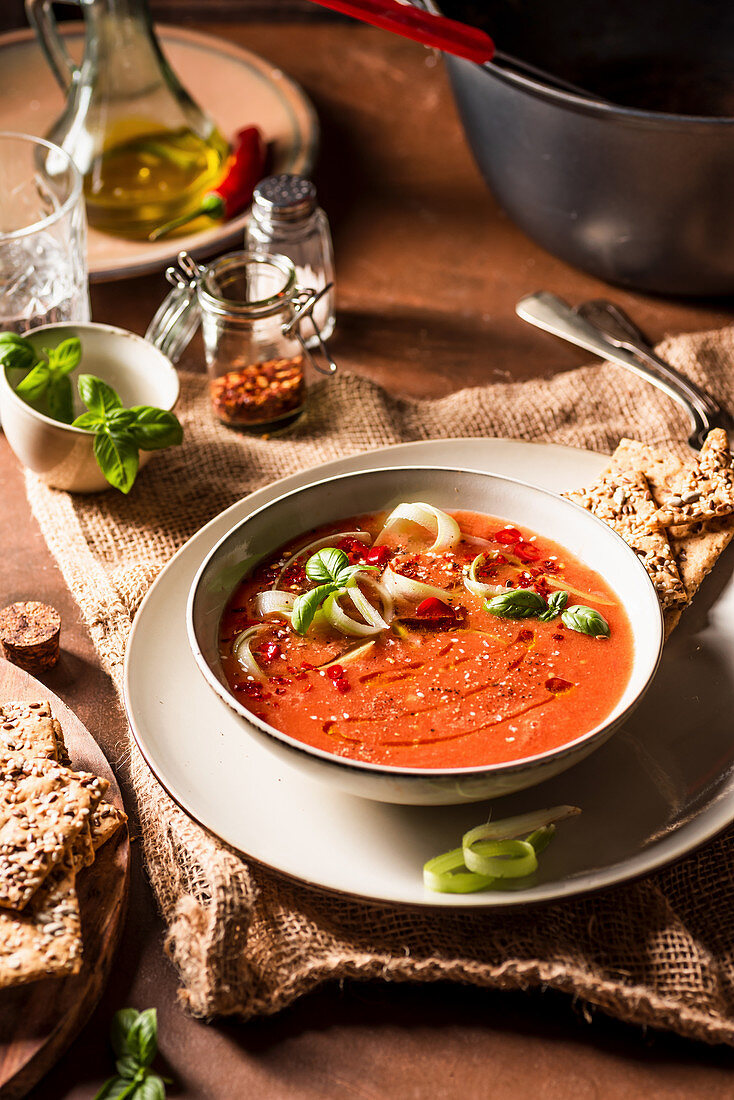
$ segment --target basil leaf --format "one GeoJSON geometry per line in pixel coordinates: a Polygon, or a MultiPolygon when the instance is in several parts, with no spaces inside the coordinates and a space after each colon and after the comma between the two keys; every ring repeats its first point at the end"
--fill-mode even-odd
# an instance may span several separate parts
{"type": "MultiPolygon", "coordinates": [[[[106,423],[111,431],[120,431],[131,427],[134,423],[136,418],[133,410],[122,408],[115,408],[108,412],[106,418],[106,423]]],[[[129,433],[134,439],[134,432],[129,433]]]]}
{"type": "Polygon", "coordinates": [[[137,1086],[137,1090],[133,1095],[132,1100],[165,1100],[165,1086],[162,1078],[156,1075],[149,1075],[137,1086]]]}
{"type": "Polygon", "coordinates": [[[115,1013],[111,1027],[111,1041],[113,1049],[117,1057],[123,1057],[131,1052],[127,1041],[130,1030],[137,1020],[139,1013],[133,1008],[124,1008],[115,1013]]]}
{"type": "Polygon", "coordinates": [[[555,591],[549,597],[547,610],[542,613],[538,616],[539,620],[545,622],[551,621],[559,615],[566,605],[568,600],[568,593],[564,591],[555,591]]]}
{"type": "Polygon", "coordinates": [[[105,428],[105,421],[97,413],[86,411],[73,420],[72,426],[89,431],[97,431],[105,428]]]}
{"type": "Polygon", "coordinates": [[[147,450],[154,450],[180,444],[183,437],[183,429],[178,419],[173,413],[159,408],[148,406],[136,406],[128,410],[134,414],[134,419],[129,428],[131,434],[140,449],[147,450]]]}
{"type": "Polygon", "coordinates": [[[139,1062],[135,1056],[131,1054],[126,1054],[117,1060],[116,1065],[116,1069],[119,1076],[131,1080],[136,1076],[140,1068],[139,1062]]]}
{"type": "Polygon", "coordinates": [[[291,624],[295,632],[302,635],[306,633],[316,613],[324,599],[339,587],[334,582],[320,585],[308,592],[302,594],[296,598],[291,616],[291,624]]]}
{"type": "Polygon", "coordinates": [[[78,337],[69,337],[54,348],[42,348],[47,357],[50,370],[59,377],[67,375],[78,366],[82,356],[81,344],[78,337]]]}
{"type": "Polygon", "coordinates": [[[38,357],[31,343],[26,339],[14,333],[0,333],[0,367],[15,369],[30,369],[36,362],[38,357]]]}
{"type": "Polygon", "coordinates": [[[341,587],[345,587],[349,585],[356,575],[362,572],[371,571],[379,571],[378,567],[355,564],[356,565],[349,565],[339,571],[334,581],[341,587]]]}
{"type": "Polygon", "coordinates": [[[29,372],[15,387],[15,392],[31,405],[37,402],[45,393],[52,377],[50,369],[46,363],[38,362],[29,372]]]}
{"type": "Polygon", "coordinates": [[[605,618],[595,609],[582,605],[575,605],[562,613],[562,621],[566,627],[577,632],[596,637],[610,637],[610,628],[605,618]]]}
{"type": "Polygon", "coordinates": [[[78,379],[78,391],[84,405],[91,411],[97,413],[101,416],[105,416],[111,410],[122,407],[122,402],[114,389],[95,376],[87,374],[81,374],[78,379]]]}
{"type": "Polygon", "coordinates": [[[125,433],[113,433],[105,430],[98,433],[94,442],[94,452],[99,466],[107,481],[126,495],[132,487],[138,470],[139,462],[138,450],[133,440],[125,433]]]}
{"type": "Polygon", "coordinates": [[[117,1076],[107,1080],[94,1098],[94,1100],[124,1100],[134,1096],[138,1086],[136,1082],[117,1076]]]}
{"type": "Polygon", "coordinates": [[[46,394],[46,400],[50,416],[57,421],[69,424],[73,421],[73,401],[71,384],[69,378],[65,376],[51,378],[46,394]]]}
{"type": "Polygon", "coordinates": [[[306,577],[318,584],[325,584],[336,580],[342,570],[349,567],[348,557],[342,550],[331,547],[325,547],[309,557],[305,567],[306,577]]]}
{"type": "Polygon", "coordinates": [[[523,619],[537,616],[547,608],[546,601],[536,592],[526,589],[519,589],[506,592],[484,601],[484,607],[489,613],[503,618],[514,619],[523,619]]]}
{"type": "Polygon", "coordinates": [[[127,1040],[130,1053],[140,1066],[148,1067],[154,1059],[157,1051],[157,1015],[155,1009],[149,1009],[140,1013],[128,1034],[127,1040]]]}

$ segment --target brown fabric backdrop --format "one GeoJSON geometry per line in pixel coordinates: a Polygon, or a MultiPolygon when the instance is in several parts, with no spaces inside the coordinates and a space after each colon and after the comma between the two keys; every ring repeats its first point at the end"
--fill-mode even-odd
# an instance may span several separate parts
{"type": "MultiPolygon", "coordinates": [[[[149,874],[168,927],[167,948],[181,975],[183,1002],[197,1015],[273,1013],[325,979],[347,977],[430,981],[446,978],[505,989],[546,984],[576,995],[625,1020],[653,1024],[713,1042],[734,1042],[734,831],[675,866],[645,880],[594,897],[511,914],[412,911],[327,896],[251,865],[201,830],[169,800],[130,743],[132,768],[149,874]]],[[[429,401],[401,401],[364,379],[348,373],[313,390],[309,413],[282,439],[261,440],[238,436],[212,421],[202,378],[183,374],[180,413],[186,436],[183,447],[152,460],[127,500],[114,493],[75,497],[48,489],[29,474],[26,487],[32,508],[86,618],[105,667],[120,685],[125,645],[134,613],[147,589],[174,552],[207,520],[248,492],[281,476],[351,453],[406,440],[496,435],[543,439],[609,452],[623,434],[651,442],[680,441],[688,434],[684,416],[666,398],[616,367],[605,364],[526,384],[492,385],[429,401]]],[[[661,352],[734,407],[734,329],[669,340],[661,352]]]]}

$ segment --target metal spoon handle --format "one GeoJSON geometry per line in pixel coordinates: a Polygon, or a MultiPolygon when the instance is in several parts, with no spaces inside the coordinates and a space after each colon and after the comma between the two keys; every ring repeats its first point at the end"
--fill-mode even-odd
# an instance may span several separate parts
{"type": "Polygon", "coordinates": [[[560,337],[605,359],[616,363],[649,382],[679,404],[687,412],[693,423],[695,435],[707,431],[711,426],[707,412],[692,400],[687,387],[681,386],[679,377],[670,367],[664,376],[626,349],[618,346],[595,326],[578,314],[560,298],[548,292],[541,292],[524,297],[517,303],[516,313],[524,320],[550,333],[560,337]]]}
{"type": "Polygon", "coordinates": [[[629,351],[649,365],[659,374],[681,389],[700,410],[711,417],[727,416],[720,404],[708,393],[661,358],[649,344],[646,337],[623,310],[614,303],[603,299],[582,302],[574,311],[601,331],[618,347],[629,351]]]}

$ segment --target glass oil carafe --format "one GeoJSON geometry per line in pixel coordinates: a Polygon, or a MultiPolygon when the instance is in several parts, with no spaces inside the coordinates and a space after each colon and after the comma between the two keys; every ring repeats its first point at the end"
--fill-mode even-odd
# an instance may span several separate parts
{"type": "Polygon", "coordinates": [[[49,0],[26,0],[26,8],[53,72],[67,95],[64,111],[46,136],[69,153],[83,175],[88,222],[99,230],[133,238],[146,238],[158,225],[193,211],[218,177],[229,148],[213,122],[190,97],[165,60],[152,26],[147,0],[77,0],[85,18],[85,44],[80,66],[73,64],[57,28],[49,0]]]}

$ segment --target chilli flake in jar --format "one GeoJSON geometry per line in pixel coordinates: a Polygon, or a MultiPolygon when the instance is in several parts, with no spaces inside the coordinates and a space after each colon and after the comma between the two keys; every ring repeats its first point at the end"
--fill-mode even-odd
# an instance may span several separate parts
{"type": "Polygon", "coordinates": [[[146,335],[175,362],[199,325],[202,324],[212,409],[220,421],[231,427],[265,434],[287,427],[300,415],[306,403],[309,370],[330,376],[337,370],[311,313],[323,293],[298,286],[293,263],[285,256],[233,251],[205,267],[197,266],[186,253],[179,254],[179,268],[169,268],[165,275],[175,288],[162,304],[146,335]],[[315,338],[324,361],[319,363],[305,344],[315,338]]]}

